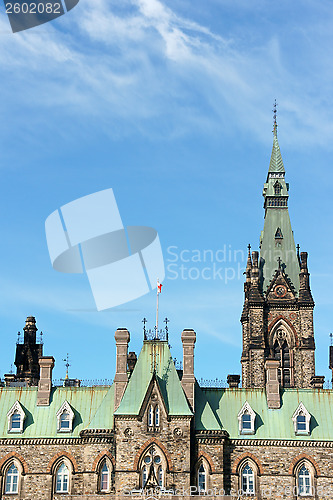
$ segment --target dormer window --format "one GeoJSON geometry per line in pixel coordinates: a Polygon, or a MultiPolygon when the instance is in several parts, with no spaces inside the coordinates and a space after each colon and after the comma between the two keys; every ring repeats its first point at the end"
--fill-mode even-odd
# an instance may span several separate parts
{"type": "Polygon", "coordinates": [[[255,413],[252,409],[248,402],[245,402],[245,403],[242,408],[238,414],[239,426],[239,433],[242,434],[254,434],[255,432],[255,413]]]}
{"type": "Polygon", "coordinates": [[[296,435],[309,435],[310,433],[310,424],[311,416],[310,414],[302,403],[300,403],[292,418],[294,425],[294,430],[296,435]]]}
{"type": "Polygon", "coordinates": [[[60,432],[72,432],[73,429],[74,413],[71,407],[67,401],[65,401],[60,408],[57,413],[57,431],[60,432]]]}
{"type": "Polygon", "coordinates": [[[13,433],[22,433],[23,431],[24,421],[26,417],[25,413],[19,401],[16,401],[12,407],[7,414],[8,422],[8,432],[13,433]]]}

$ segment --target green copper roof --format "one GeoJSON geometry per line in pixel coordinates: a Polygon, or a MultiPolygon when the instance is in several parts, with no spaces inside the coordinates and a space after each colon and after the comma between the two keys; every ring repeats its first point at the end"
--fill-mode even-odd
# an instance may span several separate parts
{"type": "Polygon", "coordinates": [[[95,387],[65,388],[61,387],[53,388],[52,392],[50,405],[46,407],[37,407],[37,387],[25,388],[0,388],[0,438],[36,438],[43,437],[47,438],[56,437],[78,437],[81,430],[88,428],[102,428],[113,429],[113,410],[114,406],[113,397],[113,386],[110,387],[95,387]],[[70,403],[75,415],[73,429],[73,433],[57,433],[57,419],[56,414],[66,399],[70,403]],[[25,411],[26,417],[24,424],[24,434],[8,433],[8,423],[7,414],[13,405],[18,400],[25,411]]]}
{"type": "Polygon", "coordinates": [[[293,285],[296,295],[299,290],[299,276],[300,270],[288,208],[288,186],[285,181],[284,174],[284,168],[277,137],[276,129],[274,130],[273,147],[267,180],[264,186],[263,195],[265,199],[265,217],[264,228],[261,234],[260,243],[260,260],[259,265],[261,273],[261,281],[264,292],[269,285],[273,276],[278,268],[278,258],[281,259],[282,267],[293,285]]]}
{"type": "Polygon", "coordinates": [[[277,137],[276,127],[274,130],[274,134],[272,151],[270,163],[269,168],[269,172],[271,173],[275,173],[280,172],[284,173],[285,171],[284,167],[281,153],[277,137]]]}
{"type": "Polygon", "coordinates": [[[295,389],[285,389],[282,395],[283,404],[280,409],[268,410],[265,389],[210,389],[201,389],[200,401],[196,402],[198,410],[203,416],[196,415],[196,429],[202,430],[202,423],[207,430],[216,429],[209,426],[216,423],[206,418],[201,410],[206,408],[207,402],[216,413],[222,424],[221,428],[227,430],[231,438],[235,439],[240,437],[239,431],[238,414],[245,402],[247,401],[256,414],[254,435],[241,435],[242,439],[281,439],[304,440],[324,440],[333,441],[333,390],[295,389]],[[307,436],[295,436],[292,417],[301,401],[311,415],[310,426],[311,434],[307,436]]]}
{"type": "MultiPolygon", "coordinates": [[[[167,342],[161,341],[156,341],[156,379],[160,388],[169,415],[192,415],[181,385],[167,342]]],[[[114,415],[138,415],[153,376],[152,371],[152,366],[154,354],[153,349],[154,342],[150,341],[145,341],[123,397],[119,406],[114,415]]]]}

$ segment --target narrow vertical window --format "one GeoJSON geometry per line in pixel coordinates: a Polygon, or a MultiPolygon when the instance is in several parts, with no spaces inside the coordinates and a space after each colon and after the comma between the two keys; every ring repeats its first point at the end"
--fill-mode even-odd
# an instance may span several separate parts
{"type": "Polygon", "coordinates": [[[249,413],[244,413],[242,416],[242,430],[245,431],[251,431],[252,427],[251,416],[249,413]]]}
{"type": "Polygon", "coordinates": [[[61,414],[60,419],[60,430],[70,430],[70,414],[67,412],[65,411],[61,414]]]}
{"type": "Polygon", "coordinates": [[[250,466],[248,464],[243,468],[242,473],[242,492],[245,494],[253,494],[255,493],[254,480],[254,473],[250,466]]]}
{"type": "Polygon", "coordinates": [[[163,470],[162,466],[159,466],[158,469],[157,477],[158,479],[158,485],[161,487],[163,487],[163,470]]]}
{"type": "Polygon", "coordinates": [[[8,470],[6,475],[5,484],[5,493],[7,494],[14,493],[18,493],[18,485],[19,473],[17,467],[13,463],[8,470]]]}
{"type": "Polygon", "coordinates": [[[306,419],[305,415],[301,414],[300,413],[297,417],[296,422],[297,428],[297,432],[303,432],[307,431],[306,420],[306,419]]]}
{"type": "Polygon", "coordinates": [[[147,482],[148,477],[148,473],[147,466],[144,466],[142,470],[142,487],[146,487],[145,486],[147,482]]]}
{"type": "Polygon", "coordinates": [[[160,424],[159,423],[160,418],[159,420],[159,408],[157,405],[155,408],[155,425],[157,428],[160,424]]]}
{"type": "Polygon", "coordinates": [[[11,417],[11,429],[14,430],[20,430],[21,428],[21,416],[18,411],[15,411],[11,417]]]}
{"type": "Polygon", "coordinates": [[[148,418],[148,426],[151,427],[153,426],[154,412],[153,406],[151,405],[149,409],[148,418]]]}
{"type": "Polygon", "coordinates": [[[203,464],[201,464],[198,470],[198,488],[199,492],[201,491],[205,491],[206,489],[206,473],[203,464]]]}
{"type": "Polygon", "coordinates": [[[310,471],[303,465],[299,472],[298,477],[298,483],[299,495],[302,496],[306,496],[311,495],[311,478],[310,471]]]}
{"type": "Polygon", "coordinates": [[[108,491],[109,489],[109,477],[110,479],[109,469],[105,460],[104,462],[101,469],[100,484],[100,491],[103,492],[108,491]]]}
{"type": "Polygon", "coordinates": [[[69,489],[69,471],[67,467],[63,462],[58,469],[57,471],[56,478],[56,492],[59,493],[68,493],[69,489]]]}

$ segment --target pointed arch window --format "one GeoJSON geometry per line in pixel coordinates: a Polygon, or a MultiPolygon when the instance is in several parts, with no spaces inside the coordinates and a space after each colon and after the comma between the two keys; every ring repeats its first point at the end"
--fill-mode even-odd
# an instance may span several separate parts
{"type": "Polygon", "coordinates": [[[198,484],[198,488],[199,492],[206,491],[206,471],[204,466],[201,462],[201,464],[198,470],[198,479],[197,477],[198,484]]]}
{"type": "Polygon", "coordinates": [[[254,434],[255,432],[255,418],[256,414],[255,413],[247,401],[246,401],[242,408],[238,414],[239,428],[239,433],[242,434],[254,434]]]}
{"type": "Polygon", "coordinates": [[[283,236],[282,231],[280,227],[278,227],[275,234],[275,239],[283,239],[283,236]]]}
{"type": "Polygon", "coordinates": [[[299,495],[302,496],[307,496],[311,495],[311,489],[312,491],[311,484],[311,475],[309,470],[303,465],[299,471],[298,476],[298,485],[299,495]]]}
{"type": "Polygon", "coordinates": [[[160,406],[156,405],[154,414],[155,420],[154,418],[155,422],[154,423],[156,427],[159,427],[160,423],[160,416],[159,407],[160,406]]]}
{"type": "Polygon", "coordinates": [[[154,409],[152,405],[150,405],[148,415],[148,426],[151,427],[153,426],[154,416],[154,409]]]}
{"type": "Polygon", "coordinates": [[[248,463],[243,467],[243,468],[241,472],[241,480],[242,492],[243,494],[247,494],[254,495],[255,493],[255,477],[253,469],[252,469],[248,463]]]}
{"type": "Polygon", "coordinates": [[[310,433],[310,427],[311,415],[306,408],[302,402],[301,402],[294,413],[292,417],[292,418],[294,425],[294,430],[296,435],[309,435],[310,433]]]}
{"type": "Polygon", "coordinates": [[[57,417],[57,431],[60,432],[72,432],[73,428],[74,415],[74,411],[73,410],[68,402],[69,401],[64,401],[64,402],[61,406],[56,415],[57,417]]]}
{"type": "Polygon", "coordinates": [[[142,488],[155,486],[164,487],[165,485],[166,460],[163,454],[159,448],[155,446],[150,446],[143,455],[141,459],[141,486],[142,488]]]}
{"type": "Polygon", "coordinates": [[[24,422],[26,415],[19,401],[16,401],[7,414],[8,422],[8,432],[13,433],[21,433],[23,432],[24,422]]]}
{"type": "Polygon", "coordinates": [[[273,350],[275,359],[279,360],[280,364],[278,371],[278,376],[280,385],[287,388],[292,386],[292,374],[291,359],[290,350],[282,330],[277,331],[277,338],[275,341],[273,350]]]}
{"type": "Polygon", "coordinates": [[[282,187],[280,183],[278,182],[280,181],[276,181],[274,185],[274,191],[275,195],[281,195],[281,191],[282,187]]]}
{"type": "Polygon", "coordinates": [[[18,493],[19,479],[19,471],[15,463],[12,463],[8,469],[5,476],[5,494],[13,494],[18,493]]]}
{"type": "Polygon", "coordinates": [[[63,461],[58,468],[56,474],[56,487],[55,489],[56,493],[68,493],[69,491],[69,470],[65,463],[63,461]]]}
{"type": "Polygon", "coordinates": [[[110,471],[108,466],[106,462],[106,460],[104,460],[101,467],[100,474],[100,491],[103,492],[108,492],[110,487],[110,471]]]}

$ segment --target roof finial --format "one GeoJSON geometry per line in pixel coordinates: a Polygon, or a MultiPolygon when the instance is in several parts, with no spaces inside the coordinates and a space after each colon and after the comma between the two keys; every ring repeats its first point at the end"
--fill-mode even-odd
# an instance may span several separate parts
{"type": "Polygon", "coordinates": [[[278,267],[279,265],[278,269],[281,270],[281,266],[282,262],[280,255],[277,260],[278,262],[278,267]]]}
{"type": "Polygon", "coordinates": [[[273,132],[276,136],[277,132],[277,126],[278,128],[277,121],[277,107],[278,105],[276,100],[275,98],[273,109],[273,132]]]}
{"type": "Polygon", "coordinates": [[[65,363],[66,369],[66,373],[65,380],[68,380],[69,376],[68,370],[71,365],[70,366],[69,359],[69,355],[67,352],[67,357],[64,359],[63,360],[65,363]]]}

